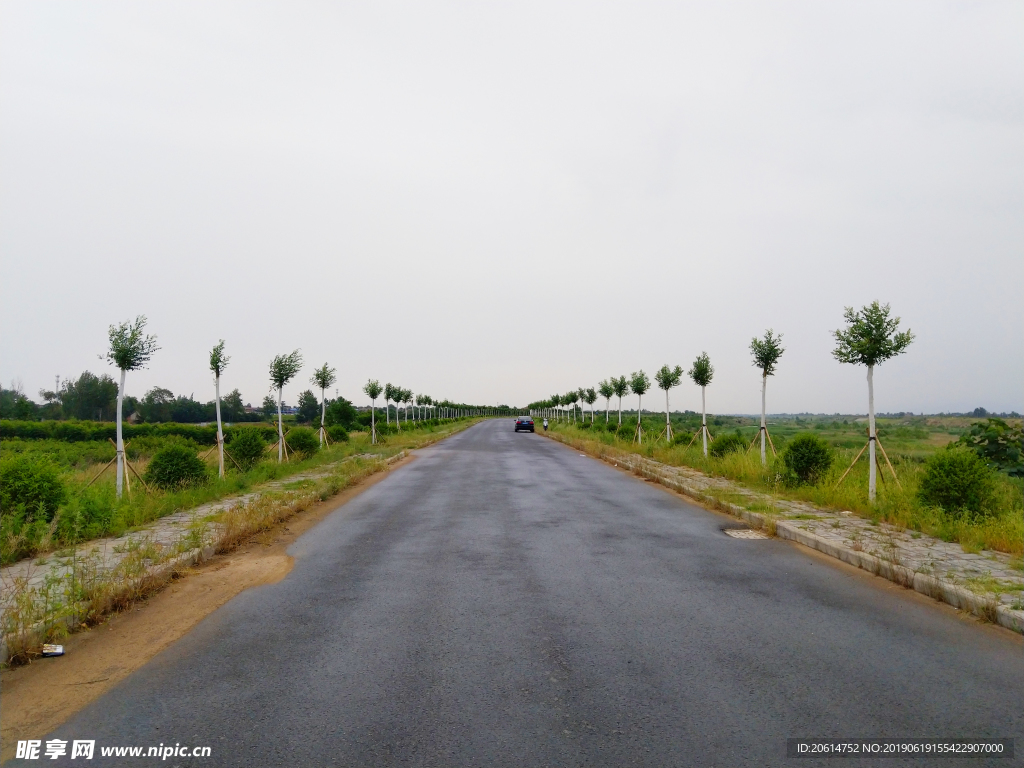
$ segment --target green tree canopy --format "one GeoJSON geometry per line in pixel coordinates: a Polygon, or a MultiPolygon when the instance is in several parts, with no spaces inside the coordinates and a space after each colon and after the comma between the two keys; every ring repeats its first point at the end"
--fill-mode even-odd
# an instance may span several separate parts
{"type": "Polygon", "coordinates": [[[144,367],[159,348],[156,344],[156,336],[143,334],[148,319],[143,315],[139,315],[134,322],[127,321],[109,327],[108,335],[110,347],[105,358],[120,370],[125,371],[137,370],[144,367]]]}
{"type": "Polygon", "coordinates": [[[678,385],[681,381],[683,373],[683,369],[678,365],[671,369],[667,364],[661,367],[655,374],[655,379],[659,387],[666,391],[678,385]]]}
{"type": "Polygon", "coordinates": [[[708,386],[713,379],[714,369],[706,352],[702,352],[695,360],[691,368],[688,373],[689,377],[699,386],[704,387],[708,386]]]}
{"type": "Polygon", "coordinates": [[[315,370],[310,381],[323,391],[332,386],[336,380],[336,369],[332,368],[325,362],[322,367],[315,370]]]}
{"type": "Polygon", "coordinates": [[[271,362],[269,368],[270,379],[275,389],[281,390],[288,382],[292,380],[301,368],[302,364],[302,357],[300,352],[297,348],[291,354],[275,356],[271,362]]]}
{"type": "Polygon", "coordinates": [[[877,300],[857,311],[848,306],[843,314],[848,327],[832,332],[838,344],[832,354],[839,362],[869,366],[875,366],[893,357],[903,353],[915,337],[910,330],[898,332],[900,317],[890,318],[890,305],[880,305],[877,300]]]}
{"type": "Polygon", "coordinates": [[[631,373],[629,382],[629,386],[632,392],[640,396],[644,394],[650,389],[651,381],[647,374],[642,370],[631,373]]]}
{"type": "Polygon", "coordinates": [[[763,339],[751,338],[750,349],[753,359],[753,365],[761,370],[763,376],[773,376],[778,361],[785,350],[781,345],[782,334],[775,335],[773,329],[768,329],[765,333],[763,339]]]}
{"type": "Polygon", "coordinates": [[[210,368],[216,377],[220,377],[227,365],[230,359],[224,352],[225,343],[222,338],[212,349],[210,355],[210,368]]]}
{"type": "Polygon", "coordinates": [[[380,395],[383,389],[378,380],[369,380],[365,386],[364,384],[363,392],[374,402],[380,395]]]}

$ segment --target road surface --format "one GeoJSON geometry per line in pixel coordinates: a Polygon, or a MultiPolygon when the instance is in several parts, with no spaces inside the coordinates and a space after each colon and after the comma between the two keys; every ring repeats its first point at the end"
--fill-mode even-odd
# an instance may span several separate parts
{"type": "MultiPolygon", "coordinates": [[[[659,488],[538,435],[514,434],[509,419],[482,423],[429,449],[331,515],[292,546],[296,566],[282,582],[245,592],[54,732],[61,739],[95,739],[98,745],[209,745],[211,758],[156,761],[95,758],[85,765],[349,766],[708,766],[821,765],[825,762],[785,758],[788,737],[1016,737],[1021,751],[1024,658],[1020,643],[1003,631],[981,626],[890,584],[828,562],[789,542],[737,540],[721,532],[735,520],[694,506],[659,488]]],[[[833,760],[832,765],[938,765],[949,761],[833,760]]]]}

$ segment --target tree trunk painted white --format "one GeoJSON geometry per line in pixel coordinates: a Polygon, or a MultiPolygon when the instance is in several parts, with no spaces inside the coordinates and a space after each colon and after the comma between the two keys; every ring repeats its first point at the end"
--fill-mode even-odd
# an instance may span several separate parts
{"type": "Polygon", "coordinates": [[[618,399],[618,424],[621,428],[622,420],[621,395],[618,399]]]}
{"type": "Polygon", "coordinates": [[[869,396],[869,500],[873,502],[876,497],[876,434],[873,389],[873,366],[869,365],[867,371],[867,377],[869,396]]]}
{"type": "Polygon", "coordinates": [[[278,408],[279,434],[279,440],[278,445],[279,449],[278,453],[279,464],[283,461],[284,442],[283,429],[282,401],[283,397],[283,388],[279,388],[278,408]]]}
{"type": "Polygon", "coordinates": [[[225,475],[224,460],[224,443],[222,427],[219,388],[219,374],[215,376],[215,386],[217,429],[217,437],[219,457],[219,477],[223,480],[225,475]]]}
{"type": "Polygon", "coordinates": [[[390,424],[390,401],[386,398],[385,404],[386,416],[387,423],[390,424]]]}
{"type": "Polygon", "coordinates": [[[763,372],[762,391],[762,406],[760,427],[760,455],[762,465],[766,466],[766,388],[767,374],[763,372]]]}
{"type": "Polygon", "coordinates": [[[702,386],[702,429],[703,451],[705,457],[708,457],[707,435],[706,418],[706,403],[705,392],[706,388],[702,386]]]}
{"type": "Polygon", "coordinates": [[[320,446],[322,449],[325,433],[325,414],[326,406],[325,391],[322,387],[322,407],[320,431],[320,446]]]}
{"type": "Polygon", "coordinates": [[[666,437],[668,442],[671,443],[672,439],[671,428],[669,413],[669,390],[667,389],[665,390],[666,400],[666,437]]]}
{"type": "Polygon", "coordinates": [[[611,398],[606,398],[606,426],[609,422],[610,400],[610,399],[611,398]]]}
{"type": "Polygon", "coordinates": [[[125,468],[124,463],[125,459],[123,438],[122,421],[122,413],[126,371],[122,369],[121,372],[116,411],[116,456],[117,460],[116,483],[116,495],[119,500],[122,495],[125,468]]]}
{"type": "Polygon", "coordinates": [[[371,407],[371,443],[376,445],[375,420],[375,408],[372,402],[371,407]]]}

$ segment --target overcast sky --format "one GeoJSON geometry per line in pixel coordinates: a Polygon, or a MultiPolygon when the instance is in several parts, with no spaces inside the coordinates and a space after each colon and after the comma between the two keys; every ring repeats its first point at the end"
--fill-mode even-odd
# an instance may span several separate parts
{"type": "MultiPolygon", "coordinates": [[[[0,5],[0,258],[3,274],[0,380],[20,380],[29,396],[87,368],[101,374],[108,325],[144,313],[161,346],[149,369],[128,375],[128,393],[139,396],[155,385],[212,400],[208,350],[222,337],[232,358],[223,382],[257,404],[268,390],[267,366],[273,355],[300,348],[308,364],[284,397],[293,403],[317,364],[337,366],[340,393],[359,403],[368,376],[455,401],[521,404],[637,369],[689,363],[704,349],[717,369],[707,403],[712,412],[757,412],[761,382],[747,352],[751,337],[771,327],[784,334],[786,351],[768,392],[769,412],[866,412],[865,370],[837,363],[830,355],[845,306],[887,301],[918,338],[907,353],[875,373],[879,411],[1024,410],[1024,257],[1024,2],[551,2],[47,2],[28,0],[0,5]]],[[[699,389],[688,382],[673,392],[673,407],[699,409],[699,389]]]]}

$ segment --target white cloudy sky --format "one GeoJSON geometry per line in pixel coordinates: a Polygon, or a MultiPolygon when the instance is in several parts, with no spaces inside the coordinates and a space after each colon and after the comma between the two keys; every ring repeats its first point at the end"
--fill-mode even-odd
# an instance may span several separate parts
{"type": "MultiPolygon", "coordinates": [[[[1017,2],[556,2],[51,2],[27,0],[0,6],[0,260],[3,270],[0,375],[6,387],[17,377],[31,396],[61,376],[108,369],[99,361],[109,324],[145,313],[162,347],[148,370],[130,376],[128,392],[139,395],[155,384],[210,400],[207,351],[223,337],[233,358],[224,381],[255,403],[265,395],[270,357],[300,347],[308,362],[337,365],[342,393],[355,400],[368,376],[463,401],[522,403],[632,370],[684,363],[705,349],[718,369],[708,399],[712,412],[753,412],[759,408],[759,379],[746,351],[751,337],[769,327],[784,332],[787,350],[770,388],[769,411],[859,412],[867,408],[863,371],[832,360],[830,331],[841,325],[843,307],[881,299],[918,335],[908,354],[883,366],[875,377],[879,410],[1024,410],[1024,313],[1019,296],[1024,272],[1024,4],[1017,2]]],[[[673,393],[676,407],[699,407],[699,391],[688,384],[673,393]]],[[[284,395],[294,402],[312,365],[284,395]]]]}

